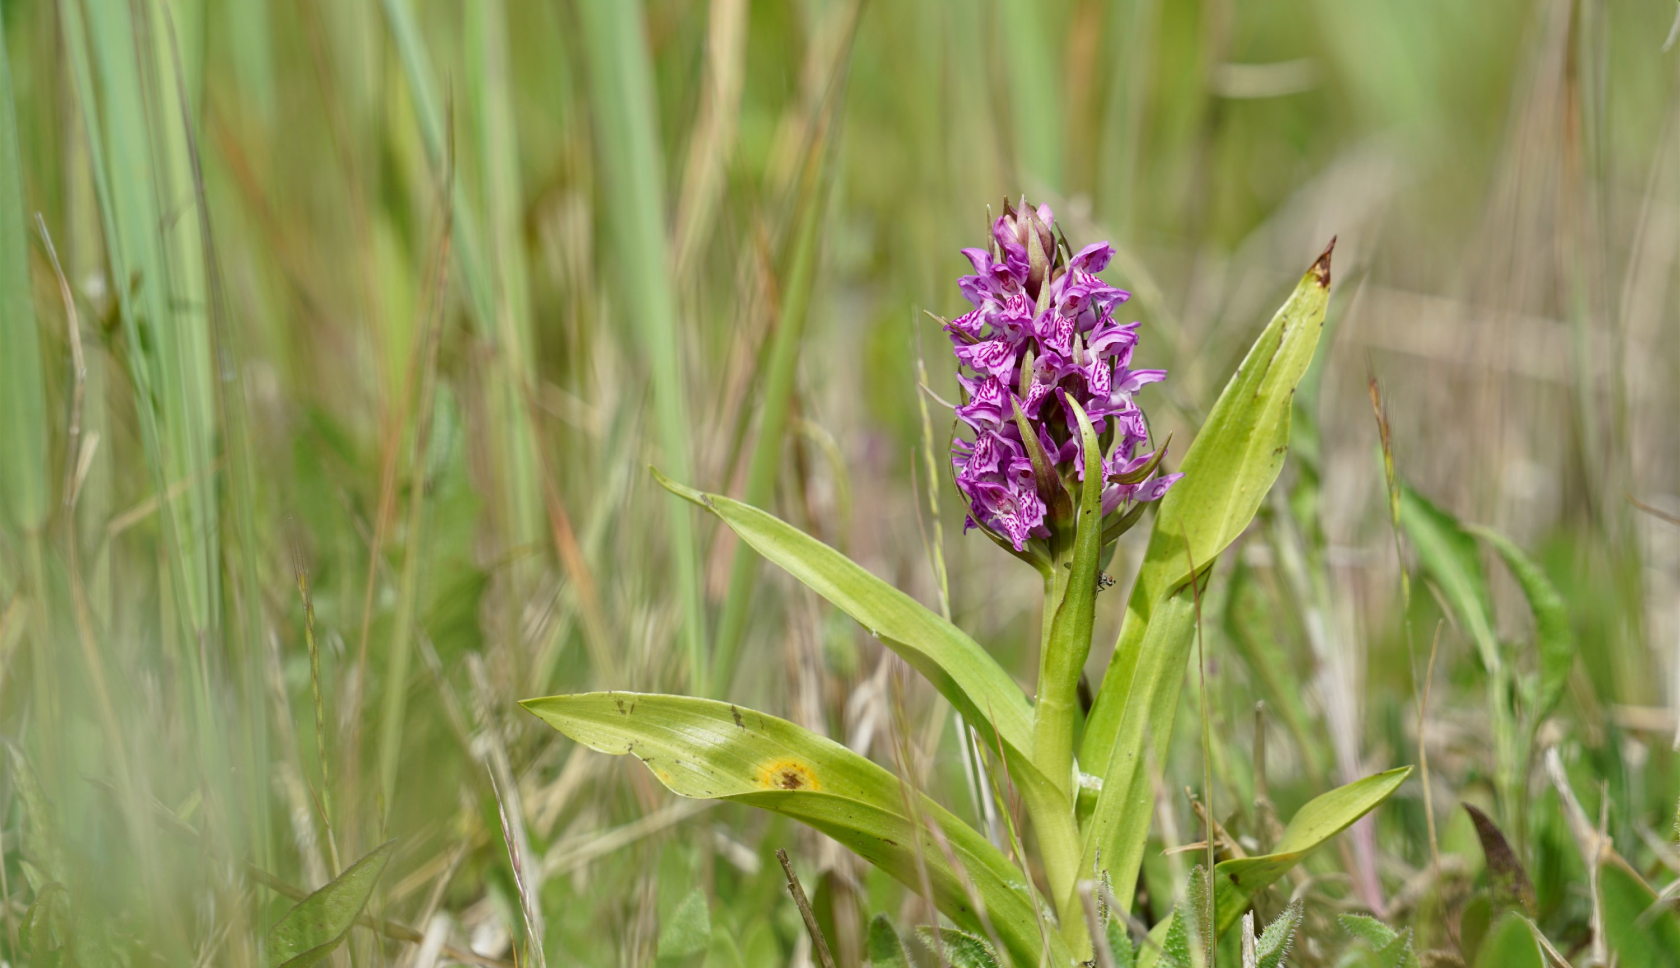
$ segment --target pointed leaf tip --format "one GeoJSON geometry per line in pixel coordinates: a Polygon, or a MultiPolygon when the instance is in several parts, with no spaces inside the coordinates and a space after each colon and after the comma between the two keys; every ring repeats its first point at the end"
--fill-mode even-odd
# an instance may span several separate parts
{"type": "Polygon", "coordinates": [[[1331,267],[1332,255],[1337,239],[1336,235],[1332,237],[1325,249],[1315,262],[1310,270],[1320,286],[1327,289],[1331,283],[1331,267]]]}
{"type": "Polygon", "coordinates": [[[677,482],[664,474],[656,466],[649,464],[648,470],[657,483],[673,494],[703,508],[710,508],[709,497],[705,493],[677,482]]]}

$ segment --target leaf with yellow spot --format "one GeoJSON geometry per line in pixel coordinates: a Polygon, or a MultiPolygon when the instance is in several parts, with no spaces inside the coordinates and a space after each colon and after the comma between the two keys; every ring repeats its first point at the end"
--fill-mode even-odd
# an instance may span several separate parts
{"type": "MultiPolygon", "coordinates": [[[[889,771],[839,744],[779,718],[721,702],[682,696],[603,692],[526,700],[521,705],[575,741],[602,752],[638,756],[662,783],[678,795],[744,803],[794,818],[834,838],[918,893],[923,864],[939,910],[959,926],[983,936],[992,933],[1023,964],[1037,964],[1045,942],[1039,928],[1043,900],[1002,853],[977,832],[924,795],[907,791],[889,771]]],[[[1061,938],[1052,932],[1048,943],[1057,965],[1073,960],[1061,938]]]]}

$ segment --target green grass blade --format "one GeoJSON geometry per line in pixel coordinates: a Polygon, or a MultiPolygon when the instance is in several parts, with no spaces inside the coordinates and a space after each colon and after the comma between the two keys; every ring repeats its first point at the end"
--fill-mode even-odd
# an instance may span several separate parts
{"type": "Polygon", "coordinates": [[[1532,707],[1526,711],[1531,728],[1536,728],[1561,697],[1578,650],[1576,635],[1562,595],[1538,563],[1513,541],[1492,529],[1472,526],[1469,530],[1494,548],[1518,582],[1534,616],[1539,657],[1539,680],[1532,707]]]}
{"type": "MultiPolygon", "coordinates": [[[[926,866],[939,910],[965,929],[985,931],[963,880],[976,892],[999,938],[1023,964],[1036,964],[1041,945],[1036,897],[1004,855],[979,834],[924,795],[906,792],[892,773],[836,743],[781,719],[718,701],[678,696],[604,692],[526,700],[521,704],[556,729],[599,752],[637,755],[665,786],[681,796],[734,801],[789,816],[830,835],[913,890],[919,888],[919,863],[926,866]],[[917,819],[938,826],[961,872],[952,865],[939,841],[917,819]]],[[[1071,962],[1066,948],[1052,944],[1057,965],[1071,962]]]]}
{"type": "MultiPolygon", "coordinates": [[[[643,31],[641,4],[627,0],[582,0],[577,7],[582,27],[603,192],[604,222],[616,267],[621,311],[635,329],[648,364],[663,464],[680,479],[693,480],[681,347],[665,224],[665,196],[649,54],[643,31]]],[[[669,506],[669,550],[683,617],[683,638],[694,692],[710,690],[705,619],[699,579],[699,559],[691,511],[679,502],[669,506]]]]}
{"type": "Polygon", "coordinates": [[[1017,161],[1026,178],[1054,192],[1062,188],[1064,146],[1063,125],[1065,109],[1058,82],[1057,60],[1051,40],[1052,25],[1046,21],[1049,7],[1034,0],[1006,0],[1001,6],[1003,24],[1001,58],[1007,66],[1010,96],[1009,104],[1017,161]]]}
{"type": "Polygon", "coordinates": [[[1511,673],[1504,659],[1495,629],[1492,601],[1476,540],[1454,516],[1425,499],[1409,486],[1401,485],[1400,520],[1424,573],[1441,594],[1476,649],[1486,675],[1486,692],[1495,758],[1494,771],[1501,820],[1522,842],[1526,808],[1521,790],[1522,751],[1512,700],[1511,673]]]}
{"type": "Polygon", "coordinates": [[[0,439],[5,440],[5,452],[0,457],[0,495],[7,523],[20,533],[38,531],[46,522],[49,503],[47,432],[49,422],[43,385],[40,340],[32,301],[28,262],[28,216],[22,180],[22,166],[4,24],[0,22],[0,345],[6,349],[0,353],[0,439]]]}
{"type": "Polygon", "coordinates": [[[1504,665],[1494,629],[1492,602],[1475,539],[1454,517],[1425,498],[1409,486],[1401,485],[1401,522],[1424,570],[1448,602],[1478,651],[1487,672],[1492,676],[1500,673],[1504,665]]]}
{"type": "MultiPolygon", "coordinates": [[[[832,190],[830,174],[849,56],[843,53],[835,66],[836,76],[830,79],[830,92],[808,149],[790,255],[781,287],[782,301],[768,360],[763,395],[759,403],[760,425],[749,456],[744,502],[755,507],[769,506],[784,456],[783,439],[792,402],[795,378],[821,250],[822,229],[828,198],[832,190]]],[[[716,646],[716,690],[728,690],[749,611],[758,563],[754,555],[738,548],[731,564],[729,587],[719,622],[716,646]]],[[[850,31],[855,32],[857,12],[855,3],[850,31]]],[[[845,42],[849,53],[852,33],[845,42]]]]}
{"type": "Polygon", "coordinates": [[[1144,763],[1150,748],[1164,761],[1197,615],[1191,568],[1204,569],[1246,528],[1282,467],[1288,444],[1294,389],[1314,356],[1329,296],[1330,254],[1328,247],[1260,336],[1215,405],[1179,468],[1186,475],[1162,500],[1148,549],[1128,604],[1115,655],[1091,711],[1080,753],[1081,770],[1102,776],[1104,786],[1085,831],[1081,869],[1094,869],[1098,853],[1113,877],[1116,897],[1131,897],[1152,813],[1144,763]]]}

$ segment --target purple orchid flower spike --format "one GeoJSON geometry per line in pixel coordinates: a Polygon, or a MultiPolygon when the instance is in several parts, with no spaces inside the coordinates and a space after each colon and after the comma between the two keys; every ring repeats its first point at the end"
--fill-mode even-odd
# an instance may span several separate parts
{"type": "Polygon", "coordinates": [[[1089,417],[1102,449],[1104,539],[1110,542],[1137,520],[1142,505],[1159,500],[1182,475],[1160,473],[1165,446],[1145,452],[1149,437],[1146,421],[1134,398],[1144,386],[1164,380],[1166,371],[1130,368],[1139,324],[1117,320],[1116,311],[1130,295],[1098,278],[1115,254],[1109,242],[1091,243],[1073,254],[1057,236],[1049,205],[1029,206],[1024,198],[993,222],[989,247],[962,250],[975,272],[960,279],[958,287],[973,309],[947,323],[965,401],[955,411],[965,434],[952,439],[953,478],[968,507],[967,527],[977,527],[1014,552],[1039,563],[1048,562],[1048,540],[1072,528],[1073,500],[1086,469],[1073,402],[1089,417]],[[1049,474],[1035,469],[1035,458],[1048,464],[1049,474]]]}

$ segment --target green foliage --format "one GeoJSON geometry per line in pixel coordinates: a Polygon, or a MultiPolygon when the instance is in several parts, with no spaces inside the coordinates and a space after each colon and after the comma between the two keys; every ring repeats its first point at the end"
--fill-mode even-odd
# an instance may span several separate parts
{"type": "Polygon", "coordinates": [[[978,935],[957,929],[924,927],[919,930],[918,935],[923,944],[939,958],[954,968],[1004,968],[997,953],[987,941],[978,935]]]}
{"type": "Polygon", "coordinates": [[[1313,358],[1328,302],[1330,269],[1328,249],[1254,343],[1197,434],[1180,468],[1185,476],[1160,502],[1153,532],[1131,596],[1114,655],[1088,719],[1078,759],[1087,770],[1103,777],[1103,790],[1083,834],[1082,869],[1094,869],[1099,852],[1120,896],[1129,896],[1135,884],[1150,821],[1146,761],[1151,750],[1158,761],[1165,757],[1197,614],[1197,587],[1191,583],[1247,526],[1282,467],[1288,443],[1294,390],[1313,358]]]}
{"type": "Polygon", "coordinates": [[[1624,968],[1666,968],[1680,963],[1680,918],[1666,901],[1659,901],[1656,894],[1621,856],[1609,852],[1598,868],[1599,898],[1602,910],[1605,937],[1624,968]]]}
{"type": "MultiPolygon", "coordinates": [[[[1222,937],[1237,923],[1256,896],[1299,864],[1308,854],[1373,809],[1395,792],[1412,772],[1409,767],[1376,774],[1321,795],[1302,807],[1289,822],[1272,853],[1244,858],[1234,858],[1219,862],[1215,868],[1217,934],[1222,937]]],[[[1177,910],[1163,922],[1177,922],[1177,910]]],[[[1174,932],[1182,930],[1174,923],[1167,931],[1174,932]]],[[[1201,876],[1199,867],[1192,884],[1201,876]]]]}
{"type": "Polygon", "coordinates": [[[1497,552],[1519,584],[1535,619],[1539,669],[1530,693],[1527,712],[1533,729],[1555,708],[1564,689],[1578,649],[1575,634],[1562,596],[1538,563],[1507,537],[1491,529],[1478,527],[1470,529],[1497,552]]]}
{"type": "Polygon", "coordinates": [[[868,959],[874,968],[910,968],[909,956],[899,935],[885,915],[876,915],[870,922],[867,935],[867,945],[868,959]]]}
{"type": "Polygon", "coordinates": [[[678,905],[669,919],[661,924],[657,944],[657,957],[662,958],[682,958],[706,950],[711,943],[713,934],[707,897],[703,889],[696,886],[678,905]]]}
{"type": "Polygon", "coordinates": [[[1365,915],[1350,914],[1342,916],[1339,921],[1343,928],[1356,942],[1350,953],[1354,959],[1352,964],[1365,968],[1420,968],[1420,962],[1412,944],[1412,932],[1409,928],[1398,931],[1376,919],[1365,915]]]}
{"type": "Polygon", "coordinates": [[[0,440],[5,440],[6,452],[0,460],[0,492],[6,523],[19,532],[36,531],[43,525],[48,508],[47,459],[47,409],[42,378],[40,340],[32,302],[28,260],[28,220],[22,182],[22,168],[13,91],[4,24],[0,22],[0,346],[6,348],[0,354],[0,440]]]}
{"type": "Polygon", "coordinates": [[[1530,920],[1519,913],[1512,912],[1504,916],[1481,945],[1475,964],[1477,968],[1547,968],[1548,962],[1536,939],[1534,926],[1530,920]]]}
{"type": "Polygon", "coordinates": [[[1244,931],[1253,941],[1252,952],[1254,956],[1251,964],[1245,963],[1244,968],[1282,968],[1304,916],[1304,903],[1297,898],[1270,922],[1258,938],[1253,938],[1252,912],[1245,916],[1244,931]]]}
{"type": "MultiPolygon", "coordinates": [[[[925,871],[941,912],[969,931],[985,930],[968,888],[972,886],[1003,943],[1017,959],[1035,959],[1042,945],[1037,926],[1042,915],[1035,890],[1023,883],[1008,859],[979,834],[924,795],[907,793],[890,772],[834,742],[775,717],[717,701],[687,697],[609,692],[526,700],[525,708],[577,741],[603,753],[637,755],[666,787],[682,796],[730,800],[789,816],[826,833],[915,891],[925,871]],[[937,826],[941,836],[935,839],[927,825],[937,826]]],[[[1059,956],[1067,952],[1059,939],[1052,939],[1051,950],[1059,956]]]]}
{"type": "MultiPolygon", "coordinates": [[[[726,967],[786,964],[803,930],[768,853],[779,846],[829,869],[811,896],[837,956],[867,958],[862,912],[919,912],[923,864],[947,912],[982,896],[986,917],[940,917],[1024,968],[1050,943],[1071,964],[1090,956],[1076,885],[1109,869],[1119,905],[1101,932],[1117,966],[1158,957],[1127,939],[1128,922],[1192,932],[1171,913],[1204,827],[1181,792],[1217,806],[1220,964],[1236,965],[1240,918],[1303,898],[1295,961],[1376,958],[1326,918],[1381,899],[1423,960],[1532,964],[1541,933],[1575,961],[1680,968],[1665,858],[1679,789],[1668,708],[1672,411],[1675,100],[1670,4],[1321,0],[1175,4],[1152,0],[658,2],[57,0],[0,4],[0,738],[14,748],[0,795],[0,961],[17,966],[266,964],[268,929],[374,845],[399,836],[367,905],[326,963],[408,964],[434,925],[451,925],[438,962],[463,962],[467,939],[507,937],[519,962],[636,963],[726,967]],[[982,243],[984,205],[1025,193],[1053,204],[1071,245],[1112,238],[1123,321],[1142,321],[1135,364],[1172,374],[1137,397],[1182,484],[1098,566],[1120,585],[1096,596],[1071,528],[1056,550],[1081,572],[1039,612],[1026,574],[962,525],[937,449],[907,459],[958,389],[934,314],[960,312],[961,246],[982,243]],[[519,697],[620,687],[727,698],[830,735],[889,773],[876,799],[742,793],[759,810],[678,800],[643,765],[596,755],[514,707],[519,697]],[[1365,377],[1381,381],[1395,473],[1415,483],[1397,550],[1413,569],[1404,603],[1371,454],[1365,377]],[[1428,750],[1433,818],[1417,774],[1353,784],[1385,806],[1357,837],[1303,820],[1320,793],[1428,750]],[[1329,231],[1346,240],[1324,335],[1299,294],[1270,326],[1265,315],[1329,231]],[[796,815],[846,838],[873,824],[897,880],[800,827],[796,815]],[[1539,744],[1553,744],[1585,809],[1536,784],[1539,744]],[[1175,716],[1198,634],[1208,718],[1175,716]],[[703,515],[648,480],[648,462],[715,499],[703,515]],[[1482,847],[1459,799],[1487,803],[1503,847],[1482,847]],[[1307,565],[1303,583],[1286,574],[1284,530],[1307,565]],[[934,685],[915,681],[847,613],[934,685]],[[1425,677],[1438,611],[1450,626],[1425,677]]],[[[906,925],[886,963],[938,965],[906,925]]]]}
{"type": "Polygon", "coordinates": [[[382,844],[353,864],[335,879],[300,901],[269,930],[268,937],[268,968],[307,968],[320,962],[338,948],[360,915],[391,858],[397,842],[393,840],[382,844]]]}

